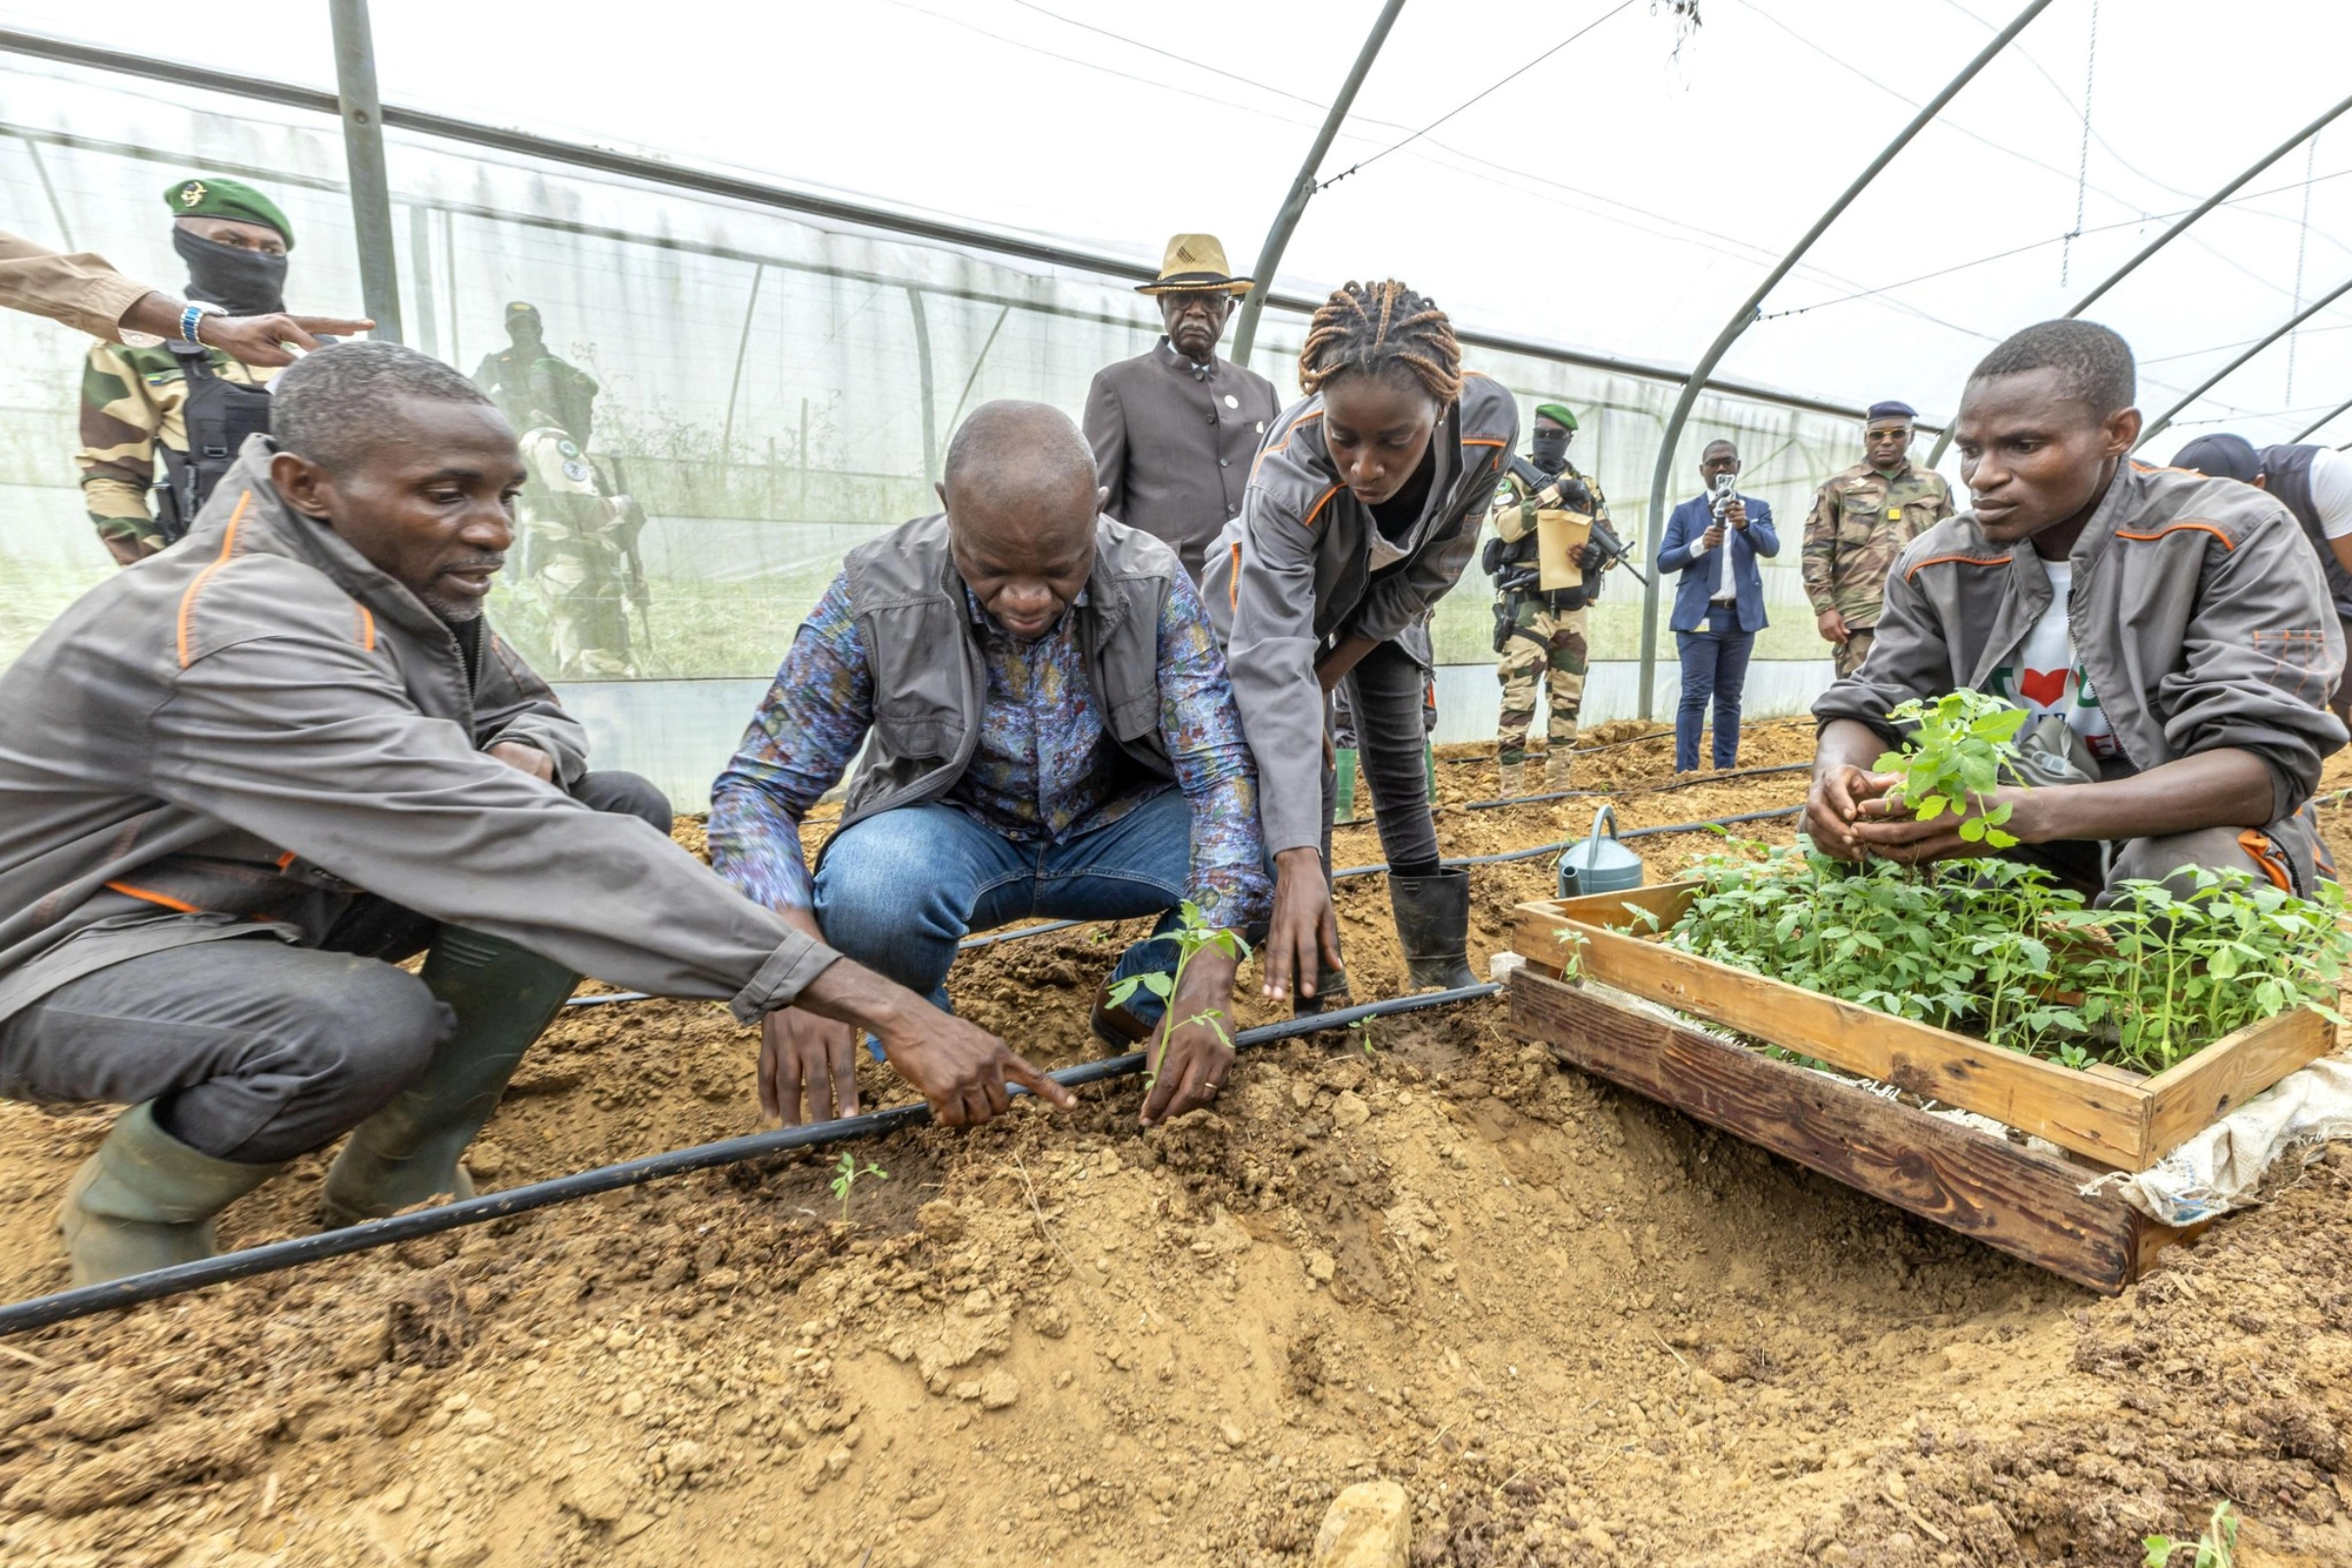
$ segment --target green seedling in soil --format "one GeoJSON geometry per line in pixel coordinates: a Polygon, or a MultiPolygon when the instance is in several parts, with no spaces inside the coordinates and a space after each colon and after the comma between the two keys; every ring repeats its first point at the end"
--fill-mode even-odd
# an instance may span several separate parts
{"type": "Polygon", "coordinates": [[[2020,841],[2000,828],[2013,812],[2011,805],[1986,806],[1986,798],[1998,785],[2003,763],[2017,757],[2014,737],[2028,715],[2025,710],[1984,693],[1962,689],[1933,701],[1908,701],[1890,711],[1888,718],[1916,726],[1900,751],[1884,754],[1874,765],[1879,772],[1901,772],[1900,796],[1919,821],[1934,821],[1947,812],[1966,813],[1956,829],[1963,840],[1995,849],[2010,848],[2020,841]]]}
{"type": "MultiPolygon", "coordinates": [[[[1160,999],[1164,1008],[1181,988],[1186,972],[1197,954],[1212,948],[1238,963],[1252,951],[1237,931],[1209,927],[1198,906],[1187,900],[1179,906],[1179,924],[1173,929],[1148,938],[1152,942],[1172,942],[1178,949],[1178,961],[1171,973],[1150,972],[1127,977],[1109,988],[1109,1002],[1121,1007],[1141,989],[1160,999]]],[[[1147,1091],[1155,1086],[1174,1030],[1205,1022],[1230,1051],[1235,1046],[1222,1008],[1210,1008],[1166,1025],[1159,1033],[1158,1042],[1145,1079],[1147,1091]]]]}
{"type": "Polygon", "coordinates": [[[2161,1534],[2142,1539],[2145,1552],[2142,1568],[2170,1568],[2177,1553],[2193,1551],[2193,1568],[2233,1568],[2235,1547],[2240,1522],[2231,1502],[2225,1500],[2216,1507],[2205,1531],[2193,1542],[2176,1542],[2161,1534]]]}
{"type": "Polygon", "coordinates": [[[1376,1056],[1373,1033],[1368,1020],[1358,1019],[1347,1027],[1357,1048],[1369,1062],[1376,1056]]]}
{"type": "Polygon", "coordinates": [[[877,1165],[870,1162],[861,1163],[854,1153],[845,1152],[840,1156],[835,1168],[836,1174],[830,1184],[831,1190],[842,1204],[842,1219],[845,1224],[849,1221],[852,1193],[857,1183],[865,1176],[887,1181],[888,1173],[877,1165]]]}

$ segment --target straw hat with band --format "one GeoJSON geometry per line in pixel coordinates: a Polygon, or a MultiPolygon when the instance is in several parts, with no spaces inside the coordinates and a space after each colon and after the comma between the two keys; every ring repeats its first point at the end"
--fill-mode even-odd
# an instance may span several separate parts
{"type": "Polygon", "coordinates": [[[1158,276],[1152,282],[1137,286],[1137,292],[1152,296],[1180,292],[1220,292],[1238,296],[1246,293],[1255,284],[1252,278],[1230,275],[1223,246],[1214,234],[1181,233],[1168,240],[1158,276]]]}

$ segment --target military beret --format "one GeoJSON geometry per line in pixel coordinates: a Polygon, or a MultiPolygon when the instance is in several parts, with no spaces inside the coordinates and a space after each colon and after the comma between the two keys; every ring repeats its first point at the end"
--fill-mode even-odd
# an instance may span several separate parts
{"type": "Polygon", "coordinates": [[[167,204],[177,217],[216,217],[262,224],[276,230],[291,250],[294,240],[289,223],[281,210],[264,194],[247,184],[229,177],[196,176],[172,183],[164,193],[167,204]]]}
{"type": "Polygon", "coordinates": [[[540,313],[534,304],[522,301],[512,301],[505,307],[505,319],[510,324],[518,318],[527,317],[535,320],[540,318],[540,313]]]}
{"type": "Polygon", "coordinates": [[[1866,414],[1866,422],[1874,422],[1889,418],[1915,419],[1918,412],[1908,405],[1899,401],[1883,401],[1870,406],[1866,414]]]}
{"type": "Polygon", "coordinates": [[[1572,432],[1579,430],[1579,422],[1576,416],[1565,405],[1557,403],[1548,403],[1536,406],[1536,416],[1553,420],[1572,432]]]}

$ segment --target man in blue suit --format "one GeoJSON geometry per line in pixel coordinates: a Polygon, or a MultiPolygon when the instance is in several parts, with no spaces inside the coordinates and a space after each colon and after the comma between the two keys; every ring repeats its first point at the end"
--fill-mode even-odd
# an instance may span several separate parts
{"type": "Polygon", "coordinates": [[[1681,655],[1682,692],[1676,719],[1676,771],[1696,770],[1700,734],[1710,697],[1714,705],[1713,765],[1719,769],[1737,765],[1741,693],[1755,636],[1767,623],[1757,558],[1777,556],[1779,543],[1768,505],[1759,498],[1740,495],[1732,487],[1741,464],[1734,443],[1719,439],[1705,447],[1700,467],[1706,490],[1677,507],[1668,521],[1658,551],[1657,569],[1680,573],[1671,621],[1681,655]]]}

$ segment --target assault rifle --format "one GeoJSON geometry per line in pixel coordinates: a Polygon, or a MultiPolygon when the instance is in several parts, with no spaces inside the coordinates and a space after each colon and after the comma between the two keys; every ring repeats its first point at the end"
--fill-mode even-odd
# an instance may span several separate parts
{"type": "MultiPolygon", "coordinates": [[[[1566,490],[1570,486],[1585,488],[1580,481],[1545,474],[1523,456],[1513,454],[1506,470],[1530,491],[1530,497],[1522,505],[1532,504],[1537,510],[1544,510],[1567,500],[1566,490]]],[[[1589,544],[1600,553],[1599,570],[1622,564],[1638,581],[1647,586],[1648,580],[1632,559],[1626,546],[1606,523],[1596,516],[1591,522],[1589,544]]],[[[1584,502],[1590,507],[1589,489],[1584,502]]]]}

